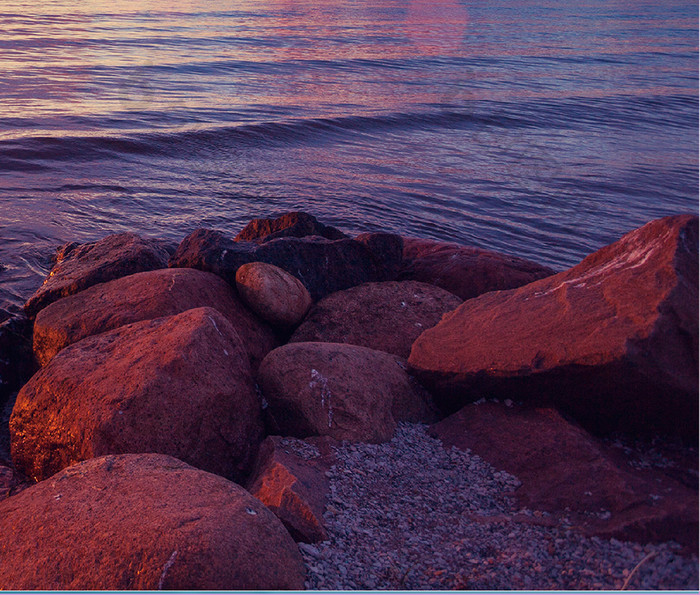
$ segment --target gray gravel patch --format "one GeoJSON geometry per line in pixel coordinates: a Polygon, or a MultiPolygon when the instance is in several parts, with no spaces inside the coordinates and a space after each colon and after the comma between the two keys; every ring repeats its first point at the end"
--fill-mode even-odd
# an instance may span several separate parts
{"type": "Polygon", "coordinates": [[[424,425],[401,423],[392,442],[381,444],[343,444],[337,449],[338,463],[329,471],[330,495],[325,517],[329,540],[315,545],[299,544],[308,570],[306,588],[321,590],[393,589],[400,590],[460,589],[469,590],[519,589],[556,590],[621,589],[632,572],[627,589],[698,589],[698,559],[680,556],[677,543],[645,545],[581,536],[567,528],[566,519],[555,521],[544,512],[515,510],[513,494],[520,482],[510,474],[495,469],[475,455],[455,449],[446,450],[439,441],[428,436],[424,425]],[[555,526],[532,524],[549,522],[555,526]],[[515,517],[527,522],[514,522],[515,517]]]}

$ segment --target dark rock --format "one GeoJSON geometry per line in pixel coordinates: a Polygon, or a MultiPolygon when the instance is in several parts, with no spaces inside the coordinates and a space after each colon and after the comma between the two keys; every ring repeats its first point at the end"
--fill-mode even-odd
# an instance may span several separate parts
{"type": "Polygon", "coordinates": [[[293,343],[273,350],[263,361],[258,372],[258,383],[268,404],[267,413],[271,422],[271,430],[275,433],[302,438],[315,435],[326,435],[338,440],[382,442],[392,438],[398,421],[422,422],[434,419],[427,394],[405,373],[405,360],[396,356],[358,346],[332,343],[293,343]]]}
{"type": "Polygon", "coordinates": [[[494,292],[469,300],[415,340],[409,361],[414,370],[441,398],[444,406],[456,408],[468,401],[490,396],[555,404],[596,434],[615,430],[645,434],[658,432],[678,435],[697,443],[698,427],[698,217],[688,215],[655,220],[595,253],[570,270],[514,290],[494,292]]]}
{"type": "Polygon", "coordinates": [[[407,358],[410,353],[412,344],[422,332],[438,323],[443,315],[457,308],[463,302],[460,298],[436,286],[413,281],[369,283],[334,293],[321,300],[312,307],[307,317],[292,335],[290,342],[327,342],[355,344],[407,358]]]}
{"type": "Polygon", "coordinates": [[[335,461],[335,453],[331,447],[335,442],[327,437],[310,437],[304,441],[276,436],[269,436],[261,444],[257,459],[247,489],[279,518],[296,541],[311,543],[326,540],[328,536],[323,517],[329,492],[329,481],[326,475],[335,461]]]}
{"type": "Polygon", "coordinates": [[[40,483],[0,503],[0,588],[12,590],[256,590],[303,589],[304,567],[296,545],[277,518],[241,487],[221,477],[195,469],[172,457],[154,454],[130,454],[97,458],[75,465],[40,483]]]}
{"type": "Polygon", "coordinates": [[[542,510],[567,516],[578,530],[588,534],[642,542],[674,540],[685,545],[697,547],[698,517],[698,492],[679,483],[661,471],[640,471],[627,464],[621,464],[608,454],[608,448],[550,408],[529,408],[492,403],[468,405],[455,414],[431,426],[430,433],[448,446],[471,451],[498,469],[502,469],[516,476],[523,483],[515,493],[519,505],[532,510],[542,510]]]}
{"type": "Polygon", "coordinates": [[[366,245],[355,240],[347,239],[332,241],[314,236],[300,238],[290,237],[271,240],[260,245],[250,242],[235,242],[216,231],[199,229],[185,238],[170,261],[170,267],[188,267],[213,272],[235,287],[235,275],[240,266],[253,262],[264,262],[281,268],[301,281],[315,301],[331,293],[366,282],[384,280],[377,269],[376,258],[366,245]]]}
{"type": "Polygon", "coordinates": [[[515,288],[554,274],[554,270],[525,259],[478,248],[423,239],[403,238],[403,266],[398,278],[402,280],[414,280],[436,285],[466,300],[491,291],[515,288]]]}
{"type": "Polygon", "coordinates": [[[171,247],[169,243],[153,239],[143,239],[132,233],[122,233],[108,236],[94,243],[77,245],[73,243],[62,246],[57,253],[56,263],[43,284],[24,306],[26,314],[32,319],[44,307],[56,300],[73,294],[94,285],[139,272],[167,267],[171,247]]]}
{"type": "Polygon", "coordinates": [[[401,269],[403,262],[403,253],[404,241],[401,236],[395,234],[376,232],[378,233],[364,233],[357,236],[355,240],[367,246],[372,254],[376,270],[378,279],[390,281],[396,279],[401,269]]]}
{"type": "Polygon", "coordinates": [[[0,403],[17,390],[29,379],[34,370],[31,342],[32,324],[23,314],[12,315],[8,313],[8,317],[0,323],[0,403]]]}
{"type": "Polygon", "coordinates": [[[276,266],[259,262],[254,262],[240,266],[236,274],[236,286],[238,293],[243,301],[264,320],[275,326],[285,330],[295,326],[302,320],[312,303],[311,296],[303,284],[295,277],[276,266]]]}
{"type": "Polygon", "coordinates": [[[322,224],[313,216],[304,212],[288,212],[277,218],[261,218],[250,221],[242,231],[236,236],[235,241],[250,241],[261,243],[283,237],[296,237],[319,236],[332,240],[344,239],[348,236],[336,228],[322,224]]]}
{"type": "Polygon", "coordinates": [[[224,316],[212,308],[197,308],[177,315],[134,323],[81,340],[60,352],[19,391],[10,422],[12,458],[18,470],[39,481],[76,462],[102,455],[135,452],[154,452],[172,455],[205,470],[236,479],[241,478],[248,470],[262,437],[260,404],[252,380],[248,356],[236,331],[224,316]]]}
{"type": "Polygon", "coordinates": [[[278,344],[271,328],[252,314],[240,301],[231,287],[216,275],[192,269],[162,269],[139,273],[94,286],[50,304],[37,315],[34,325],[33,340],[34,353],[40,365],[44,365],[60,350],[86,337],[136,322],[180,313],[198,307],[208,306],[217,310],[229,320],[242,340],[249,354],[252,367],[256,369],[263,357],[278,344]]]}

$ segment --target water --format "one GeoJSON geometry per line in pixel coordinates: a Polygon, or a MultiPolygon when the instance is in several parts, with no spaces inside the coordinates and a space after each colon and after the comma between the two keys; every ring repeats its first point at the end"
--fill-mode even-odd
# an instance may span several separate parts
{"type": "Polygon", "coordinates": [[[459,242],[521,255],[561,269],[654,217],[698,210],[698,66],[697,3],[677,0],[323,0],[43,0],[2,0],[0,11],[0,258],[0,305],[21,304],[43,279],[53,247],[65,241],[90,241],[121,230],[178,240],[201,225],[235,233],[251,218],[300,208],[349,232],[384,229],[404,234],[459,242]]]}

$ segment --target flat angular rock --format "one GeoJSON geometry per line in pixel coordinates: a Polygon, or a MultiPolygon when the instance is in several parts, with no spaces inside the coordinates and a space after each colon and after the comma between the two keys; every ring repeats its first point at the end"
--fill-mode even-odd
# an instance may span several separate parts
{"type": "Polygon", "coordinates": [[[154,454],[129,454],[92,459],[68,468],[48,479],[0,503],[0,588],[14,590],[257,590],[302,589],[304,585],[304,567],[296,545],[277,518],[241,487],[223,478],[194,468],[172,457],[154,454]]]}
{"type": "Polygon", "coordinates": [[[516,405],[509,407],[499,403],[469,404],[453,415],[431,426],[430,433],[441,440],[445,445],[471,451],[498,469],[504,470],[518,477],[522,483],[515,494],[519,504],[531,510],[541,510],[564,515],[572,519],[573,525],[584,533],[642,542],[674,540],[684,545],[697,547],[698,515],[698,492],[683,485],[661,471],[641,471],[610,456],[609,449],[551,408],[528,408],[516,405]]]}
{"type": "Polygon", "coordinates": [[[381,442],[391,439],[399,421],[426,421],[434,418],[427,395],[405,371],[405,360],[396,356],[358,346],[332,343],[292,343],[273,350],[263,361],[258,372],[258,383],[268,404],[266,413],[271,421],[271,430],[275,433],[302,438],[317,435],[329,436],[337,440],[381,442]]]}
{"type": "Polygon", "coordinates": [[[250,356],[251,364],[255,369],[266,354],[278,344],[271,328],[252,314],[239,300],[229,285],[216,275],[192,269],[162,269],[139,273],[94,286],[54,302],[39,312],[34,322],[33,347],[35,356],[40,365],[46,365],[51,358],[62,349],[86,337],[136,322],[180,313],[193,308],[208,306],[217,310],[229,320],[236,330],[250,356]]]}
{"type": "Polygon", "coordinates": [[[282,237],[293,237],[320,236],[332,240],[344,239],[348,236],[336,228],[322,224],[313,216],[304,212],[288,212],[277,218],[261,218],[250,221],[240,233],[236,236],[235,241],[249,241],[261,243],[282,237]]]}
{"type": "Polygon", "coordinates": [[[374,255],[366,244],[350,239],[331,241],[317,236],[303,237],[284,237],[268,241],[260,245],[250,242],[236,242],[213,230],[198,229],[185,238],[170,261],[170,266],[176,268],[187,267],[216,273],[234,287],[236,272],[242,265],[253,262],[264,262],[281,268],[301,281],[315,301],[331,293],[366,282],[383,280],[374,255]]]}
{"type": "Polygon", "coordinates": [[[491,291],[515,288],[554,274],[554,270],[525,259],[478,248],[424,239],[404,238],[403,266],[398,278],[402,280],[414,280],[436,285],[466,300],[491,291]]]}
{"type": "Polygon", "coordinates": [[[307,317],[290,338],[290,342],[330,342],[355,344],[407,358],[410,353],[412,344],[422,332],[438,323],[443,315],[462,305],[462,300],[453,294],[433,285],[412,281],[390,282],[369,283],[334,293],[314,304],[307,317]]]}
{"type": "Polygon", "coordinates": [[[295,277],[276,266],[259,262],[254,262],[241,266],[236,272],[236,288],[242,300],[257,314],[264,320],[277,327],[284,329],[296,326],[304,317],[312,303],[311,296],[303,284],[295,277]]]}
{"type": "Polygon", "coordinates": [[[20,471],[37,480],[41,480],[78,461],[103,455],[136,452],[152,452],[172,455],[202,469],[235,479],[241,478],[248,470],[262,437],[260,402],[255,392],[247,355],[239,337],[228,320],[212,308],[197,308],[178,315],[139,322],[81,340],[60,352],[19,391],[10,421],[12,459],[20,471]]]}
{"type": "Polygon", "coordinates": [[[152,239],[144,239],[132,233],[121,233],[108,236],[96,242],[80,245],[72,243],[58,249],[56,263],[43,284],[24,306],[25,311],[32,319],[44,307],[56,300],[78,292],[93,285],[147,270],[166,268],[171,253],[169,244],[160,240],[152,239]]]}
{"type": "Polygon", "coordinates": [[[331,446],[335,442],[327,437],[312,437],[302,440],[277,436],[269,436],[261,444],[257,459],[247,487],[251,494],[257,498],[280,519],[295,540],[310,543],[327,540],[328,536],[323,516],[329,492],[329,481],[326,475],[335,461],[335,455],[331,446]]]}
{"type": "Polygon", "coordinates": [[[22,314],[8,314],[8,318],[0,321],[0,403],[17,390],[28,380],[34,369],[31,345],[31,322],[22,314]]]}
{"type": "Polygon", "coordinates": [[[469,300],[419,337],[413,346],[409,362],[425,383],[441,396],[443,404],[454,409],[468,401],[490,396],[555,404],[596,434],[616,430],[646,434],[657,432],[678,435],[696,443],[698,428],[698,217],[689,215],[658,219],[624,236],[621,240],[592,254],[572,269],[514,290],[495,292],[469,300]]]}

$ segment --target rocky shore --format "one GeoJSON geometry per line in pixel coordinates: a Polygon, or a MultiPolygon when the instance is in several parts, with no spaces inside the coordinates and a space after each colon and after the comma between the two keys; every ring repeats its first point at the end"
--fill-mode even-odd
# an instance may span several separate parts
{"type": "Polygon", "coordinates": [[[19,314],[0,321],[0,402],[5,413],[0,434],[0,589],[35,589],[698,589],[698,217],[686,214],[652,221],[560,273],[523,259],[476,248],[382,233],[365,233],[353,238],[303,212],[252,221],[236,235],[197,229],[177,245],[120,233],[90,244],[60,246],[51,273],[19,314]]]}

